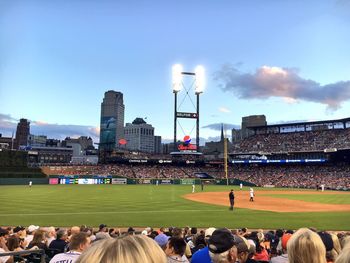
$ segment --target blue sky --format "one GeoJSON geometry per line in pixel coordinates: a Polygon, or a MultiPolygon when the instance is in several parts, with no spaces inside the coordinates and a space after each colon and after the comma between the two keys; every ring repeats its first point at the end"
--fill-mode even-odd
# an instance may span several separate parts
{"type": "MultiPolygon", "coordinates": [[[[116,90],[124,93],[125,121],[130,123],[137,117],[147,117],[147,122],[153,125],[156,133],[165,139],[173,137],[173,98],[171,83],[171,66],[176,63],[181,63],[186,71],[193,71],[196,65],[203,65],[206,70],[206,88],[201,97],[200,136],[209,139],[220,135],[217,129],[223,122],[229,127],[240,125],[243,116],[265,113],[268,123],[275,123],[299,120],[323,120],[349,117],[350,107],[350,33],[350,5],[348,1],[255,0],[189,1],[112,1],[100,0],[46,1],[32,0],[28,1],[2,0],[0,4],[0,133],[9,136],[19,118],[26,118],[32,121],[32,133],[57,137],[87,135],[97,138],[100,118],[100,106],[105,90],[116,90]]],[[[192,122],[183,122],[185,133],[190,133],[193,126],[192,122]]],[[[179,130],[179,136],[185,135],[179,130]]],[[[195,128],[191,135],[195,136],[195,128]]]]}

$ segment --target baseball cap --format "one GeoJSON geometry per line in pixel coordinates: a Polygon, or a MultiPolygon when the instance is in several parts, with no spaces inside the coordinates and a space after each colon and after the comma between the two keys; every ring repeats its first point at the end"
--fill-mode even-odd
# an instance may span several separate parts
{"type": "Polygon", "coordinates": [[[234,236],[234,244],[237,248],[238,253],[247,252],[249,252],[250,247],[250,243],[243,237],[242,237],[235,235],[234,236]]]}
{"type": "Polygon", "coordinates": [[[9,232],[9,231],[5,229],[0,227],[0,236],[4,236],[10,233],[9,232]]]}
{"type": "Polygon", "coordinates": [[[208,237],[212,236],[213,232],[217,229],[213,227],[211,227],[205,230],[205,238],[210,238],[208,237]]]}
{"type": "Polygon", "coordinates": [[[219,254],[228,250],[234,246],[234,237],[231,232],[227,229],[226,228],[222,228],[214,231],[209,239],[208,243],[209,243],[208,247],[210,252],[217,254],[219,254]]]}
{"type": "Polygon", "coordinates": [[[14,228],[13,231],[14,233],[18,233],[17,232],[25,230],[25,227],[21,226],[18,226],[14,228]]]}
{"type": "Polygon", "coordinates": [[[159,247],[160,245],[161,247],[166,245],[168,241],[168,240],[170,237],[164,234],[160,234],[158,235],[153,239],[158,243],[159,247]]]}
{"type": "Polygon", "coordinates": [[[326,250],[326,251],[330,251],[334,248],[334,244],[332,238],[330,234],[326,232],[318,232],[318,234],[322,240],[325,246],[326,250]]]}
{"type": "Polygon", "coordinates": [[[282,248],[285,249],[287,248],[287,244],[292,235],[293,234],[287,233],[283,234],[283,235],[281,239],[282,248]]]}
{"type": "Polygon", "coordinates": [[[100,224],[99,227],[100,230],[108,226],[105,224],[100,224]]]}
{"type": "Polygon", "coordinates": [[[28,227],[28,232],[32,232],[40,228],[38,227],[40,226],[31,225],[28,227]]]}

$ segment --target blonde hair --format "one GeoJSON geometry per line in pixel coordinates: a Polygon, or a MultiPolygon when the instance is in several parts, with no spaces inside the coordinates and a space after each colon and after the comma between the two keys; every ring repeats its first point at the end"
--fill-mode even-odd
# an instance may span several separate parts
{"type": "Polygon", "coordinates": [[[341,251],[341,245],[339,239],[337,235],[333,233],[329,234],[331,235],[333,242],[333,247],[335,251],[339,254],[341,251]]]}
{"type": "Polygon", "coordinates": [[[321,238],[318,234],[306,228],[302,228],[295,232],[292,236],[289,241],[287,245],[288,257],[289,263],[326,263],[326,250],[321,238]]]}
{"type": "Polygon", "coordinates": [[[221,253],[214,253],[210,251],[209,250],[209,255],[212,262],[215,263],[221,263],[232,262],[236,262],[237,256],[237,249],[234,245],[233,247],[226,251],[221,253]]]}
{"type": "Polygon", "coordinates": [[[115,239],[105,239],[95,243],[89,248],[86,251],[85,250],[75,263],[94,263],[98,262],[103,263],[132,263],[136,262],[151,263],[166,263],[167,261],[165,254],[156,242],[150,238],[146,236],[136,235],[130,235],[115,239]]]}
{"type": "Polygon", "coordinates": [[[336,263],[349,263],[350,261],[350,247],[349,245],[345,247],[341,252],[337,258],[335,262],[336,263]]]}

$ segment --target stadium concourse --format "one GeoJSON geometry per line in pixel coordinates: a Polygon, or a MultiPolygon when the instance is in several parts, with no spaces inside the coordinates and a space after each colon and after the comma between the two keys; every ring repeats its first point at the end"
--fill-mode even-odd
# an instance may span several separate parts
{"type": "Polygon", "coordinates": [[[266,231],[261,230],[251,231],[245,228],[239,229],[216,228],[201,229],[187,227],[181,228],[174,227],[154,229],[150,227],[136,230],[130,226],[125,232],[118,229],[110,228],[102,223],[97,230],[84,225],[67,228],[57,228],[53,227],[43,228],[34,225],[0,228],[0,262],[48,262],[52,263],[71,262],[85,262],[89,263],[102,262],[130,263],[135,262],[157,262],[161,263],[170,262],[191,262],[195,263],[216,262],[304,262],[319,263],[334,262],[338,263],[349,262],[350,258],[350,232],[327,232],[314,229],[285,230],[281,229],[266,231]],[[41,249],[44,255],[41,259],[36,254],[32,253],[33,249],[41,249]]]}

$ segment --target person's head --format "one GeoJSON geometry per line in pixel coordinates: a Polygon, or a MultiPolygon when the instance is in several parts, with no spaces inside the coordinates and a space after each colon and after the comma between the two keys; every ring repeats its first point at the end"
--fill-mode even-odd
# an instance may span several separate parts
{"type": "Polygon", "coordinates": [[[237,249],[237,259],[240,263],[244,263],[248,260],[250,252],[250,243],[243,237],[236,235],[234,237],[234,244],[237,249]]]}
{"type": "Polygon", "coordinates": [[[48,227],[47,230],[47,234],[46,232],[48,238],[52,237],[56,237],[56,229],[55,228],[51,226],[52,227],[48,227]]]}
{"type": "Polygon", "coordinates": [[[177,237],[173,237],[169,239],[169,240],[164,251],[167,256],[178,255],[182,257],[184,255],[186,248],[186,243],[183,238],[177,237]]]}
{"type": "Polygon", "coordinates": [[[337,256],[338,256],[338,252],[334,249],[334,243],[331,234],[327,233],[329,232],[321,231],[323,232],[318,232],[318,235],[321,237],[322,241],[323,242],[326,249],[326,258],[327,262],[334,262],[337,256]]]}
{"type": "Polygon", "coordinates": [[[285,253],[287,250],[287,245],[289,241],[292,236],[293,235],[289,233],[285,233],[281,238],[281,244],[283,253],[285,253]]]}
{"type": "Polygon", "coordinates": [[[20,247],[20,239],[15,235],[10,236],[7,240],[7,246],[10,251],[14,251],[16,249],[20,247]]]}
{"type": "Polygon", "coordinates": [[[81,233],[74,234],[71,238],[69,244],[69,249],[72,251],[79,251],[81,252],[88,248],[90,244],[90,238],[89,238],[87,233],[83,232],[79,232],[81,233]]]}
{"type": "Polygon", "coordinates": [[[206,229],[204,233],[205,241],[207,245],[209,241],[209,240],[213,233],[216,229],[216,228],[211,227],[207,229],[206,229]]]}
{"type": "Polygon", "coordinates": [[[349,263],[350,255],[350,247],[349,245],[344,248],[343,249],[335,261],[335,263],[349,263]]]}
{"type": "Polygon", "coordinates": [[[193,235],[197,234],[198,230],[197,231],[197,227],[192,227],[190,233],[191,231],[192,236],[193,235]]]}
{"type": "Polygon", "coordinates": [[[159,246],[164,250],[165,249],[169,239],[169,236],[166,235],[162,233],[162,234],[157,235],[154,239],[159,246]]]}
{"type": "Polygon", "coordinates": [[[68,236],[68,234],[66,230],[62,229],[61,229],[57,231],[56,235],[56,239],[59,240],[66,240],[68,236]]]}
{"type": "Polygon", "coordinates": [[[155,241],[150,238],[146,236],[140,235],[127,235],[121,238],[113,239],[105,239],[95,243],[88,249],[83,252],[76,262],[77,263],[93,263],[97,262],[110,263],[132,263],[136,262],[151,263],[166,263],[167,261],[165,254],[155,241]]]}
{"type": "Polygon", "coordinates": [[[72,227],[71,227],[70,231],[70,235],[72,235],[76,234],[80,232],[80,227],[78,226],[74,226],[72,227]]]}
{"type": "Polygon", "coordinates": [[[107,232],[107,225],[103,224],[100,224],[99,227],[99,232],[107,232]]]}
{"type": "Polygon", "coordinates": [[[30,235],[33,235],[35,231],[39,229],[39,226],[31,225],[29,226],[28,227],[28,231],[26,232],[30,235]]]}
{"type": "Polygon", "coordinates": [[[331,235],[333,241],[333,245],[335,250],[338,254],[341,252],[341,247],[339,239],[337,235],[333,233],[331,235]]]}
{"type": "Polygon", "coordinates": [[[223,229],[218,229],[214,231],[209,239],[208,243],[209,255],[213,263],[235,262],[237,258],[237,249],[234,245],[234,237],[231,232],[231,231],[225,228],[221,228],[223,229]]]}
{"type": "Polygon", "coordinates": [[[183,232],[181,228],[176,227],[174,228],[173,229],[172,236],[179,237],[183,237],[183,232]]]}
{"type": "Polygon", "coordinates": [[[34,233],[33,239],[32,242],[34,244],[38,244],[43,242],[44,240],[45,242],[45,231],[40,229],[38,231],[37,229],[34,233]]]}
{"type": "Polygon", "coordinates": [[[326,250],[324,245],[319,235],[316,233],[306,228],[302,228],[295,232],[292,236],[288,242],[287,247],[289,263],[326,263],[326,250]]]}
{"type": "Polygon", "coordinates": [[[26,231],[25,227],[21,226],[18,226],[13,229],[13,233],[19,237],[24,238],[26,235],[26,231]]]}

